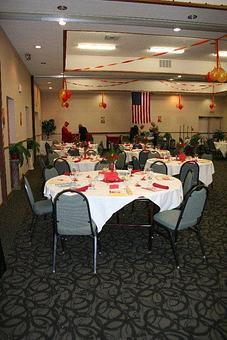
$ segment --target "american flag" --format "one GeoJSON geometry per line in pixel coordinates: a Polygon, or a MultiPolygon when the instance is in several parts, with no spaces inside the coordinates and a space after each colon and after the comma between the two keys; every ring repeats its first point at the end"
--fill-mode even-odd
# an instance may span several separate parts
{"type": "Polygon", "coordinates": [[[150,113],[150,100],[151,96],[150,92],[132,92],[132,123],[137,124],[144,124],[149,123],[151,122],[150,113]]]}

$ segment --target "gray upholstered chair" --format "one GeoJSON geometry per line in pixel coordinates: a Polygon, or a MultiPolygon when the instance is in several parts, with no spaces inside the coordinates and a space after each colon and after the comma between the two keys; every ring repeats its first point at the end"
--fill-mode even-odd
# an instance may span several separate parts
{"type": "Polygon", "coordinates": [[[125,169],[126,165],[126,153],[124,152],[120,152],[118,155],[118,157],[116,163],[116,169],[125,169]]]}
{"type": "Polygon", "coordinates": [[[56,160],[59,156],[58,153],[57,153],[53,151],[54,152],[48,153],[47,157],[48,161],[48,165],[51,166],[55,165],[54,164],[55,158],[56,160]]]}
{"type": "Polygon", "coordinates": [[[108,161],[104,160],[103,161],[97,162],[95,165],[94,171],[95,169],[96,171],[99,170],[103,170],[104,168],[108,168],[109,166],[109,165],[108,161]]]}
{"type": "Polygon", "coordinates": [[[54,162],[54,166],[56,169],[58,173],[58,175],[62,175],[66,172],[70,172],[71,171],[70,168],[69,164],[66,160],[61,158],[57,158],[54,162]]]}
{"type": "Polygon", "coordinates": [[[96,274],[96,259],[97,255],[98,235],[97,227],[91,217],[89,203],[85,195],[80,192],[73,190],[68,189],[61,192],[55,197],[53,205],[54,205],[54,211],[53,215],[54,229],[53,256],[52,271],[56,273],[56,253],[58,240],[65,236],[79,235],[90,236],[93,238],[93,270],[96,274]]]}
{"type": "Polygon", "coordinates": [[[50,179],[59,175],[55,167],[45,167],[43,170],[43,177],[45,182],[50,179]]]}
{"type": "Polygon", "coordinates": [[[207,199],[208,191],[207,187],[203,185],[197,185],[190,190],[187,194],[182,205],[181,209],[176,209],[165,211],[160,212],[154,215],[154,221],[149,243],[151,251],[152,241],[154,233],[157,233],[163,236],[167,236],[169,238],[175,259],[177,268],[179,268],[178,254],[176,248],[176,243],[178,239],[178,233],[187,229],[191,229],[196,232],[203,256],[203,259],[206,259],[204,248],[202,242],[200,230],[200,224],[207,199]],[[166,233],[168,234],[163,234],[163,228],[166,233]]]}
{"type": "Polygon", "coordinates": [[[80,155],[79,150],[79,149],[70,148],[68,151],[68,155],[73,156],[79,156],[80,155]]]}
{"type": "Polygon", "coordinates": [[[160,160],[153,162],[150,167],[151,170],[156,173],[167,174],[168,172],[168,170],[166,164],[162,161],[161,160],[159,161],[160,160]]]}
{"type": "Polygon", "coordinates": [[[150,151],[142,150],[139,154],[139,158],[140,168],[143,170],[146,163],[147,159],[151,158],[151,153],[150,151]]]}
{"type": "Polygon", "coordinates": [[[88,150],[86,153],[87,156],[97,156],[97,152],[94,150],[88,150]]]}
{"type": "Polygon", "coordinates": [[[24,187],[28,198],[29,204],[31,208],[33,215],[32,222],[29,231],[31,235],[31,241],[37,219],[39,216],[43,216],[52,214],[53,208],[52,201],[47,199],[43,200],[35,201],[34,198],[28,179],[24,175],[24,187]]]}
{"type": "Polygon", "coordinates": [[[133,169],[136,170],[140,170],[140,164],[138,158],[136,156],[132,156],[132,161],[133,169]]]}
{"type": "Polygon", "coordinates": [[[197,162],[193,161],[187,161],[183,163],[180,170],[179,178],[182,182],[183,183],[189,169],[191,170],[193,174],[193,178],[192,183],[193,181],[193,185],[197,185],[199,182],[199,166],[197,162]]]}
{"type": "Polygon", "coordinates": [[[189,169],[186,175],[182,184],[183,188],[183,196],[185,197],[186,195],[191,189],[193,185],[193,173],[191,169],[189,169]]]}
{"type": "Polygon", "coordinates": [[[155,151],[150,151],[150,157],[148,158],[159,158],[160,156],[159,152],[155,151]]]}

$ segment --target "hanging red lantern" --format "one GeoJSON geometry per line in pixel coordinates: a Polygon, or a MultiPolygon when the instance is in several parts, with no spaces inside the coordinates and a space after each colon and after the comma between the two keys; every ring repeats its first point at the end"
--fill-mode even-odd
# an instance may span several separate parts
{"type": "Polygon", "coordinates": [[[211,112],[214,112],[216,107],[216,105],[214,99],[214,83],[213,86],[213,94],[212,92],[211,102],[209,106],[211,112]]]}
{"type": "Polygon", "coordinates": [[[207,80],[210,82],[215,81],[221,82],[223,83],[227,81],[227,74],[223,68],[221,66],[219,56],[219,39],[216,39],[216,66],[214,67],[212,71],[208,72],[207,76],[207,80]]]}
{"type": "Polygon", "coordinates": [[[72,94],[72,91],[67,89],[67,84],[65,80],[63,78],[63,90],[62,88],[59,92],[59,99],[62,107],[67,108],[69,107],[69,103],[67,101],[71,98],[72,94]]]}
{"type": "Polygon", "coordinates": [[[180,93],[178,96],[178,104],[175,106],[180,110],[184,109],[183,108],[183,105],[181,101],[182,99],[180,93]]]}
{"type": "Polygon", "coordinates": [[[108,106],[107,105],[104,101],[104,95],[102,92],[102,98],[100,104],[99,102],[99,107],[104,109],[108,106]]]}

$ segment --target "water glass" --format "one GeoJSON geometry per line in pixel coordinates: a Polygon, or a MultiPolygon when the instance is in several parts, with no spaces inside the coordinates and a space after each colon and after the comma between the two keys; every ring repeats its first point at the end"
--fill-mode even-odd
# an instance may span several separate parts
{"type": "Polygon", "coordinates": [[[131,176],[132,170],[133,170],[133,166],[132,165],[128,165],[127,169],[128,169],[129,176],[131,176]]]}

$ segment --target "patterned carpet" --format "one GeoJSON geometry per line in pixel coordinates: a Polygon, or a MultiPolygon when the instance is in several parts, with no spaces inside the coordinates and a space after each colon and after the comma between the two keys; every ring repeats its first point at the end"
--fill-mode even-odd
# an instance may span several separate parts
{"type": "MultiPolygon", "coordinates": [[[[227,180],[226,182],[227,161],[216,161],[215,165],[214,188],[209,190],[209,201],[202,224],[205,248],[208,259],[208,265],[203,263],[200,249],[194,234],[186,231],[180,238],[178,247],[180,256],[181,272],[176,271],[172,252],[166,240],[156,235],[151,255],[147,251],[147,242],[148,232],[147,228],[105,226],[101,234],[102,254],[98,256],[97,275],[92,274],[92,239],[80,237],[67,239],[65,255],[59,251],[57,258],[57,273],[52,275],[51,268],[52,230],[51,221],[41,219],[37,225],[32,244],[30,246],[27,229],[32,217],[23,192],[15,192],[10,199],[8,208],[1,209],[0,213],[6,220],[1,220],[0,228],[3,245],[6,249],[7,270],[0,282],[0,339],[46,340],[82,340],[98,339],[109,340],[144,340],[157,339],[180,340],[188,339],[211,340],[227,339],[227,211],[226,202],[227,180]]],[[[144,206],[137,205],[133,215],[130,206],[124,209],[124,219],[131,222],[144,220],[144,206]]],[[[29,173],[29,178],[38,198],[41,191],[40,175],[37,170],[29,173]]]]}

